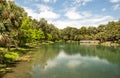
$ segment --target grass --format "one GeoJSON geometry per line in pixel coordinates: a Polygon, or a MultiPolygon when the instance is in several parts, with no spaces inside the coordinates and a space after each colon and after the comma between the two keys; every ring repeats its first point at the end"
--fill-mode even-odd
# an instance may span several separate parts
{"type": "MultiPolygon", "coordinates": [[[[18,49],[14,48],[10,48],[10,51],[7,51],[9,50],[5,47],[0,47],[0,53],[3,55],[1,56],[5,56],[7,53],[12,52],[10,53],[14,52],[18,54],[19,58],[18,59],[22,57],[28,53],[29,51],[33,49],[33,47],[25,46],[23,47],[19,47],[18,49]]],[[[10,62],[12,63],[9,63],[9,65],[5,63],[5,64],[2,62],[0,62],[0,78],[6,73],[10,70],[6,69],[14,63],[10,62]]],[[[4,59],[5,60],[3,57],[0,57],[0,59],[4,59]]],[[[15,61],[14,66],[16,63],[15,61]]],[[[12,70],[11,68],[10,72],[12,70]]],[[[16,59],[16,61],[17,61],[17,60],[16,59]]]]}

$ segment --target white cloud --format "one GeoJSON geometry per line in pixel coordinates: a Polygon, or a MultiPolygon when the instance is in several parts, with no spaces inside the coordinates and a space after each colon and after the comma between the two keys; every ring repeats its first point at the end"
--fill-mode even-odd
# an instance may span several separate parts
{"type": "Polygon", "coordinates": [[[103,12],[106,11],[106,8],[103,8],[102,10],[103,12]]]}
{"type": "MultiPolygon", "coordinates": [[[[51,23],[55,24],[56,27],[57,25],[57,27],[62,29],[66,27],[66,26],[70,26],[74,27],[79,28],[82,26],[97,26],[101,24],[105,24],[108,23],[108,22],[113,20],[113,17],[108,15],[105,16],[101,15],[93,14],[89,12],[85,11],[83,11],[81,12],[76,10],[76,7],[73,7],[75,8],[65,10],[66,12],[64,16],[65,16],[69,19],[64,20],[52,21],[51,23]]],[[[102,11],[105,11],[106,9],[107,8],[103,8],[102,11]]]]}
{"type": "Polygon", "coordinates": [[[50,2],[54,2],[54,3],[58,0],[44,0],[44,2],[49,3],[50,2]]]}
{"type": "Polygon", "coordinates": [[[59,28],[62,29],[68,26],[77,27],[75,28],[80,28],[82,26],[88,26],[86,27],[91,26],[97,26],[101,24],[105,24],[109,22],[107,21],[112,21],[113,19],[113,17],[109,16],[91,16],[91,18],[87,19],[89,18],[77,20],[61,20],[49,22],[52,23],[59,28]]]}
{"type": "Polygon", "coordinates": [[[49,10],[42,10],[41,8],[41,12],[38,13],[34,11],[34,10],[27,7],[24,7],[25,10],[28,14],[30,16],[34,19],[40,20],[38,19],[43,18],[44,18],[48,20],[51,20],[59,18],[60,15],[55,13],[55,12],[52,11],[48,9],[49,10]]]}
{"type": "Polygon", "coordinates": [[[39,21],[39,17],[38,16],[40,15],[33,10],[27,7],[23,7],[28,14],[28,16],[30,16],[34,19],[38,19],[39,21]]]}
{"type": "Polygon", "coordinates": [[[60,15],[52,11],[54,10],[50,7],[46,5],[40,4],[38,4],[37,7],[39,8],[40,12],[39,17],[41,18],[45,18],[49,20],[52,19],[50,20],[55,19],[56,19],[60,17],[60,15]]]}
{"type": "Polygon", "coordinates": [[[31,17],[38,20],[41,18],[45,18],[48,22],[48,23],[52,23],[53,24],[57,27],[61,29],[65,28],[67,26],[72,26],[78,28],[80,28],[82,26],[98,26],[100,24],[105,24],[109,22],[107,21],[112,21],[113,19],[113,17],[111,16],[103,16],[92,14],[88,12],[78,12],[75,10],[71,11],[73,15],[71,16],[70,17],[71,13],[69,16],[69,12],[68,15],[66,14],[68,13],[64,14],[70,18],[68,19],[63,20],[61,19],[57,20],[53,20],[59,18],[60,16],[60,15],[52,11],[52,10],[49,6],[49,9],[47,6],[47,10],[44,10],[40,9],[41,12],[38,12],[38,13],[34,10],[27,7],[24,7],[25,11],[27,12],[29,16],[33,16],[31,17]]]}
{"type": "Polygon", "coordinates": [[[64,15],[70,19],[78,19],[82,18],[82,17],[79,12],[78,12],[74,9],[69,9],[71,10],[67,11],[68,12],[64,15]]]}
{"type": "MultiPolygon", "coordinates": [[[[36,12],[35,10],[34,10],[27,7],[24,7],[25,11],[27,12],[29,16],[33,16],[31,17],[39,20],[40,18],[44,18],[49,22],[47,23],[51,23],[53,24],[57,27],[61,29],[65,28],[67,26],[72,26],[78,28],[80,28],[82,26],[98,26],[100,24],[105,24],[109,22],[107,21],[111,21],[114,20],[113,17],[108,15],[109,16],[103,16],[90,13],[91,12],[83,11],[82,12],[75,10],[77,9],[76,7],[67,9],[63,12],[67,12],[62,15],[65,16],[69,19],[65,19],[63,20],[64,17],[61,17],[61,19],[57,19],[60,18],[61,15],[54,12],[53,8],[46,5],[40,4],[35,5],[38,6],[36,7],[40,9],[36,12]]],[[[104,11],[107,9],[103,8],[102,11],[104,11]]]]}
{"type": "Polygon", "coordinates": [[[44,0],[44,2],[49,2],[51,0],[44,0]]]}
{"type": "Polygon", "coordinates": [[[43,11],[45,12],[40,12],[39,16],[40,18],[44,18],[49,20],[56,19],[60,17],[60,15],[55,13],[51,11],[43,11]]]}
{"type": "Polygon", "coordinates": [[[120,0],[110,0],[110,2],[115,3],[120,2],[120,0]]]}
{"type": "Polygon", "coordinates": [[[69,8],[73,7],[78,8],[78,7],[86,5],[88,3],[94,1],[92,0],[68,0],[70,1],[66,0],[65,1],[63,4],[63,5],[65,8],[69,8]]]}
{"type": "Polygon", "coordinates": [[[91,0],[83,0],[82,6],[83,5],[85,5],[87,3],[93,1],[91,0]]]}
{"type": "Polygon", "coordinates": [[[76,11],[76,8],[72,8],[67,10],[66,11],[66,12],[64,16],[66,16],[68,18],[73,20],[78,19],[82,19],[87,18],[91,16],[91,13],[87,12],[88,11],[80,12],[76,11]]]}
{"type": "Polygon", "coordinates": [[[80,13],[83,15],[83,18],[87,18],[93,15],[89,12],[85,11],[80,13]]]}
{"type": "Polygon", "coordinates": [[[74,0],[74,4],[77,5],[85,5],[87,3],[93,1],[91,0],[74,0]]]}
{"type": "Polygon", "coordinates": [[[46,5],[40,4],[35,5],[38,7],[40,11],[51,11],[54,10],[50,7],[46,5]]]}
{"type": "Polygon", "coordinates": [[[120,4],[115,4],[117,5],[113,6],[113,10],[119,10],[120,8],[120,4]]]}

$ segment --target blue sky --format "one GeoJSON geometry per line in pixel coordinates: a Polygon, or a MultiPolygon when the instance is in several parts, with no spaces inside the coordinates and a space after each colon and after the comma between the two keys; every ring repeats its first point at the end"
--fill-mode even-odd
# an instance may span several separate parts
{"type": "Polygon", "coordinates": [[[109,21],[115,21],[119,19],[120,19],[120,0],[14,0],[16,4],[24,8],[26,12],[27,12],[30,17],[31,15],[33,19],[34,18],[38,20],[40,20],[40,18],[45,18],[48,22],[53,24],[57,27],[61,29],[66,27],[69,26],[80,28],[82,26],[97,26],[101,24],[105,24],[109,21]]]}

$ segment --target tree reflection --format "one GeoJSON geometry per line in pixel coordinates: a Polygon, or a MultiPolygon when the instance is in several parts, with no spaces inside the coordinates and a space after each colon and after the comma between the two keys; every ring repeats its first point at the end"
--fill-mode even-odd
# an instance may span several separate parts
{"type": "Polygon", "coordinates": [[[66,45],[65,43],[63,49],[67,54],[72,55],[73,55],[77,53],[80,53],[80,55],[85,56],[94,56],[92,57],[96,56],[100,58],[101,59],[105,59],[109,61],[110,62],[115,63],[120,65],[120,48],[118,47],[113,47],[99,46],[84,45],[79,45],[75,43],[67,43],[66,45]]]}
{"type": "Polygon", "coordinates": [[[35,64],[39,64],[42,68],[45,68],[46,64],[47,66],[47,61],[53,60],[53,59],[57,57],[60,52],[61,51],[65,52],[67,55],[71,55],[80,54],[81,56],[85,56],[96,57],[96,56],[101,59],[104,59],[112,63],[119,64],[120,66],[120,48],[118,47],[112,47],[98,46],[82,45],[81,45],[77,43],[57,43],[55,44],[45,45],[41,46],[41,48],[36,51],[38,51],[35,56],[35,64]]]}
{"type": "Polygon", "coordinates": [[[37,50],[37,52],[35,56],[35,64],[38,64],[42,67],[40,68],[45,68],[46,64],[47,66],[47,61],[50,60],[54,59],[59,53],[60,51],[60,49],[54,45],[45,45],[41,46],[41,48],[37,50]]]}

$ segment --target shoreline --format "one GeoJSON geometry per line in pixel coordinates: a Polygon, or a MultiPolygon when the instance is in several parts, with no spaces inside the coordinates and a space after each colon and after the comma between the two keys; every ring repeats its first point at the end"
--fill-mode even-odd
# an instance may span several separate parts
{"type": "MultiPolygon", "coordinates": [[[[32,61],[32,58],[34,53],[32,51],[36,50],[40,45],[45,45],[43,44],[47,45],[45,44],[51,44],[55,42],[47,41],[47,42],[37,43],[33,43],[35,44],[31,43],[27,44],[28,47],[19,48],[19,49],[20,50],[16,51],[15,52],[19,54],[19,57],[16,59],[14,64],[10,64],[8,67],[6,64],[0,64],[0,74],[0,78],[4,78],[4,75],[5,77],[7,73],[10,73],[14,71],[16,67],[14,67],[20,64],[18,63],[24,63],[22,62],[28,63],[32,61]],[[5,67],[1,67],[2,65],[5,67]],[[38,44],[39,44],[39,45],[38,46],[38,44]]],[[[0,47],[3,51],[4,52],[5,51],[6,53],[7,49],[8,48],[2,48],[0,47]]],[[[15,51],[13,50],[15,48],[11,48],[11,50],[12,50],[15,51]]],[[[9,78],[9,77],[8,76],[8,78],[9,78]]]]}
{"type": "Polygon", "coordinates": [[[106,46],[110,46],[108,47],[113,46],[115,47],[116,46],[120,46],[120,44],[117,43],[105,42],[102,43],[96,42],[92,43],[79,43],[82,44],[87,45],[85,44],[90,45],[97,45],[106,46]]]}
{"type": "MultiPolygon", "coordinates": [[[[7,65],[8,64],[0,64],[0,78],[2,78],[8,73],[10,73],[15,72],[13,71],[16,66],[17,65],[22,62],[30,62],[32,59],[32,50],[36,49],[35,48],[31,49],[25,49],[25,47],[22,51],[21,49],[20,47],[20,51],[24,52],[18,55],[20,56],[13,62],[15,63],[11,63],[7,65]]],[[[17,54],[19,51],[16,51],[17,54]]]]}
{"type": "Polygon", "coordinates": [[[16,66],[11,67],[12,71],[13,72],[9,72],[5,74],[2,78],[16,78],[18,77],[18,74],[22,74],[21,75],[25,73],[26,73],[27,69],[28,69],[32,66],[30,65],[33,59],[33,57],[34,53],[31,51],[23,55],[18,58],[19,62],[14,65],[16,66]],[[19,72],[20,71],[24,71],[25,72],[19,72]],[[14,76],[15,77],[13,77],[13,76],[14,76]],[[19,70],[19,71],[18,71],[18,70],[19,70]]]}
{"type": "Polygon", "coordinates": [[[65,41],[69,43],[72,42],[77,42],[81,44],[82,45],[95,45],[108,46],[120,46],[120,44],[111,42],[112,41],[101,42],[97,40],[87,40],[75,41],[67,40],[69,41],[65,41]]]}
{"type": "MultiPolygon", "coordinates": [[[[23,50],[24,52],[22,54],[19,55],[19,58],[16,60],[15,64],[12,65],[16,66],[18,63],[21,63],[21,62],[30,62],[32,60],[32,55],[33,53],[32,52],[33,50],[37,49],[38,46],[35,47],[31,49],[25,49],[25,48],[23,50]]],[[[119,44],[116,43],[111,43],[111,42],[104,42],[100,44],[98,41],[92,41],[92,42],[89,41],[89,42],[79,42],[80,45],[101,45],[101,46],[109,46],[110,47],[110,46],[120,46],[119,44]]],[[[0,70],[0,78],[4,77],[6,74],[10,72],[13,72],[14,69],[14,67],[10,67],[5,65],[5,64],[0,64],[0,68],[1,68],[0,70]],[[3,65],[3,68],[2,68],[2,65],[3,65]],[[2,70],[1,70],[2,69],[2,70]]],[[[67,41],[69,43],[69,42],[78,42],[78,41],[67,41]]],[[[44,45],[45,43],[42,44],[41,45],[44,45]]],[[[47,44],[50,44],[50,43],[47,43],[47,44]]]]}

